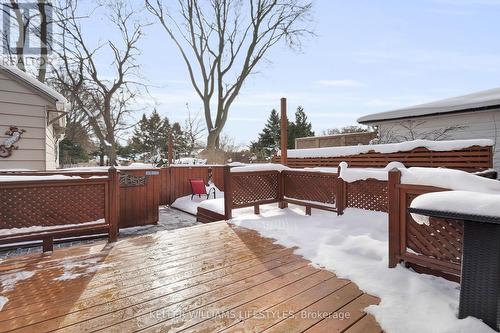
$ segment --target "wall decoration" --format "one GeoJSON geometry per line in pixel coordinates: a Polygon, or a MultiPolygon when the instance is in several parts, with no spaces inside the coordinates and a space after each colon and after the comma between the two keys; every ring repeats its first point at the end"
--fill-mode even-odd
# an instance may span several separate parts
{"type": "Polygon", "coordinates": [[[145,186],[146,182],[146,177],[144,176],[136,176],[124,173],[120,173],[120,187],[126,187],[141,186],[145,186]]]}
{"type": "Polygon", "coordinates": [[[26,132],[24,129],[20,129],[16,126],[10,126],[9,130],[4,133],[9,136],[9,137],[4,140],[3,144],[0,144],[0,157],[5,158],[9,157],[12,155],[12,151],[18,149],[18,146],[13,145],[20,140],[23,133],[26,132]]]}

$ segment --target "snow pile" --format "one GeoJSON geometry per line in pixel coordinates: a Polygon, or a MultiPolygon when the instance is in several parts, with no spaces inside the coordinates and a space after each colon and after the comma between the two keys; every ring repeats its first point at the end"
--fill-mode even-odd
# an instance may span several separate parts
{"type": "MultiPolygon", "coordinates": [[[[2,288],[2,293],[8,292],[14,290],[15,284],[20,281],[31,278],[34,274],[34,272],[28,271],[16,271],[16,272],[0,275],[0,284],[2,288]]],[[[0,312],[4,305],[8,302],[8,298],[6,296],[0,295],[0,312]]]]}
{"type": "Polygon", "coordinates": [[[180,158],[173,161],[174,164],[179,165],[206,165],[207,163],[207,159],[202,159],[187,157],[182,157],[184,158],[180,158]]]}
{"type": "MultiPolygon", "coordinates": [[[[474,146],[494,146],[494,141],[487,139],[475,139],[471,140],[456,140],[442,141],[420,140],[407,141],[399,143],[388,144],[366,145],[318,148],[300,149],[292,149],[287,151],[288,158],[340,157],[345,156],[363,154],[372,151],[380,153],[392,153],[406,151],[410,151],[416,148],[426,148],[432,151],[445,151],[465,149],[474,146]]],[[[280,152],[278,152],[278,156],[280,156],[280,152]]]]}
{"type": "MultiPolygon", "coordinates": [[[[215,212],[219,214],[224,215],[225,213],[224,202],[224,198],[223,196],[214,200],[206,200],[200,203],[198,206],[199,207],[215,212]]],[[[233,210],[233,214],[238,211],[240,210],[233,210]]]]}
{"type": "Polygon", "coordinates": [[[171,207],[178,209],[196,216],[198,206],[203,202],[214,201],[213,196],[213,191],[211,188],[215,189],[216,199],[224,198],[224,192],[220,191],[214,184],[209,184],[209,186],[206,186],[206,193],[212,192],[208,200],[203,194],[200,198],[196,195],[191,199],[191,195],[184,196],[176,199],[171,205],[171,207]]]}
{"type": "Polygon", "coordinates": [[[247,164],[239,162],[231,162],[227,164],[228,166],[232,167],[236,167],[243,166],[247,165],[247,164]]]}
{"type": "Polygon", "coordinates": [[[303,169],[296,169],[300,171],[304,171],[309,172],[307,171],[313,172],[332,173],[337,174],[338,172],[338,168],[336,167],[307,167],[303,169]]]}
{"type": "MultiPolygon", "coordinates": [[[[465,191],[446,191],[442,192],[436,192],[424,194],[419,196],[412,201],[411,206],[413,208],[451,212],[455,213],[486,216],[500,218],[500,192],[493,194],[465,191]]],[[[418,223],[429,225],[429,220],[427,216],[412,214],[413,219],[418,223]]]]}
{"type": "Polygon", "coordinates": [[[122,169],[146,169],[157,168],[154,164],[142,163],[138,162],[134,162],[127,166],[119,167],[120,171],[122,169]]]}
{"type": "Polygon", "coordinates": [[[500,194],[500,181],[495,180],[482,177],[463,171],[444,168],[434,168],[412,167],[407,169],[400,169],[401,173],[401,183],[406,184],[411,184],[431,186],[460,191],[469,191],[496,194],[500,194]]]}
{"type": "Polygon", "coordinates": [[[341,162],[339,166],[341,169],[339,177],[348,183],[360,180],[375,179],[384,181],[388,181],[388,172],[394,168],[403,169],[406,167],[401,163],[399,162],[391,162],[384,168],[348,168],[348,164],[345,162],[341,162]]]}
{"type": "Polygon", "coordinates": [[[71,227],[83,226],[106,223],[104,219],[99,219],[99,220],[75,224],[56,225],[50,226],[35,226],[19,228],[4,229],[0,229],[0,236],[5,235],[13,235],[21,233],[34,232],[38,232],[49,231],[55,229],[71,227]]]}
{"type": "Polygon", "coordinates": [[[246,164],[242,166],[233,167],[231,168],[231,172],[243,172],[264,171],[278,171],[289,170],[291,169],[281,164],[273,163],[257,163],[255,164],[246,164]]]}
{"type": "Polygon", "coordinates": [[[406,332],[494,332],[489,327],[476,318],[457,319],[459,299],[459,284],[439,278],[416,273],[401,266],[392,269],[388,269],[387,213],[347,209],[344,215],[338,216],[334,213],[314,210],[312,216],[304,216],[303,209],[292,205],[290,209],[279,210],[275,205],[266,205],[261,207],[261,215],[254,215],[252,210],[241,210],[230,223],[259,231],[263,236],[276,239],[278,243],[288,247],[298,246],[296,253],[310,260],[315,264],[334,272],[340,277],[350,279],[366,292],[381,298],[380,304],[376,306],[368,306],[367,311],[373,314],[384,330],[389,333],[406,332]]]}

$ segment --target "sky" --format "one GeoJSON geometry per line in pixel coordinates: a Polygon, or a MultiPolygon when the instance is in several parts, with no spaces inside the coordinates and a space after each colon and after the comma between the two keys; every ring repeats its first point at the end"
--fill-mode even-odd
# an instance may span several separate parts
{"type": "MultiPolygon", "coordinates": [[[[363,0],[315,0],[313,13],[316,36],[306,41],[301,52],[295,52],[281,45],[272,50],[259,68],[259,73],[249,78],[231,109],[224,133],[234,138],[236,144],[245,145],[257,138],[272,108],[279,109],[280,97],[287,97],[290,118],[298,105],[303,106],[317,135],[326,129],[356,124],[356,119],[363,115],[390,110],[500,86],[500,0],[363,0]]],[[[158,112],[174,121],[184,122],[187,102],[192,113],[201,112],[201,101],[190,84],[186,68],[177,50],[159,24],[151,18],[153,24],[147,28],[145,38],[141,43],[142,54],[139,58],[142,75],[150,86],[151,102],[157,104],[158,112]]],[[[106,28],[104,20],[86,29],[100,37],[106,28]]],[[[152,112],[151,106],[146,112],[152,112]]]]}

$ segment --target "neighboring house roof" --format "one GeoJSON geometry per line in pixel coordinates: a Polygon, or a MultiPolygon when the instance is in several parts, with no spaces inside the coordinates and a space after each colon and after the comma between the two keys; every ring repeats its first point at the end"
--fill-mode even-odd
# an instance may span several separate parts
{"type": "Polygon", "coordinates": [[[391,111],[372,114],[361,117],[357,121],[362,124],[367,124],[379,121],[409,118],[448,113],[469,111],[482,111],[500,107],[500,88],[495,88],[461,96],[449,98],[428,103],[391,111]]]}
{"type": "Polygon", "coordinates": [[[58,108],[63,108],[62,111],[67,108],[68,101],[65,97],[55,90],[47,85],[39,81],[35,78],[29,74],[15,67],[7,65],[0,63],[0,69],[5,71],[11,75],[17,78],[33,88],[37,91],[50,98],[55,100],[56,104],[59,104],[58,108]]]}

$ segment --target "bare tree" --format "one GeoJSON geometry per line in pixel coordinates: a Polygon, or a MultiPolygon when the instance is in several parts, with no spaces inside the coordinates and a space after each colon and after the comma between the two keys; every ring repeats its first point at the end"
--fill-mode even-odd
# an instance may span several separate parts
{"type": "Polygon", "coordinates": [[[61,34],[58,39],[61,44],[60,50],[56,51],[61,61],[61,65],[53,67],[55,78],[69,94],[71,100],[83,114],[107,155],[111,164],[116,164],[116,138],[118,132],[130,127],[126,123],[126,117],[131,111],[129,106],[141,91],[142,86],[138,81],[138,66],[136,57],[139,53],[138,43],[143,35],[144,24],[135,16],[135,10],[128,3],[121,1],[115,2],[111,1],[100,7],[105,9],[108,14],[110,26],[116,28],[120,37],[118,41],[113,41],[109,39],[105,42],[93,47],[82,31],[81,21],[86,18],[78,13],[78,2],[74,0],[67,0],[64,6],[59,7],[57,20],[61,34]],[[98,66],[97,61],[107,56],[112,59],[111,66],[98,66]]]}
{"type": "Polygon", "coordinates": [[[219,145],[219,137],[227,120],[230,107],[235,100],[248,76],[257,71],[257,66],[272,47],[283,40],[290,48],[300,49],[303,38],[313,33],[309,26],[310,21],[311,3],[306,0],[213,0],[204,2],[195,0],[178,0],[176,14],[172,13],[160,0],[145,0],[147,9],[158,19],[169,37],[177,47],[187,67],[191,82],[197,94],[202,100],[207,131],[207,151],[215,150],[219,145]],[[212,102],[215,98],[214,109],[212,111],[212,102]]]}
{"type": "Polygon", "coordinates": [[[205,127],[199,113],[192,115],[192,114],[187,103],[186,105],[188,116],[185,121],[183,131],[186,138],[186,152],[188,156],[192,156],[194,151],[202,146],[201,141],[205,127]]]}
{"type": "Polygon", "coordinates": [[[386,126],[378,127],[379,137],[372,142],[377,143],[391,143],[416,140],[420,139],[437,141],[450,139],[454,133],[465,130],[468,126],[456,124],[445,127],[441,127],[433,129],[428,129],[426,125],[428,121],[422,120],[405,120],[393,125],[389,127],[386,126]]]}

